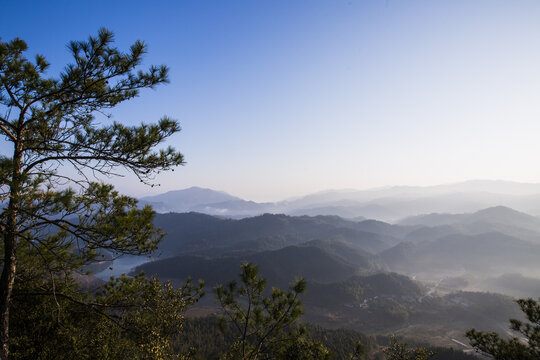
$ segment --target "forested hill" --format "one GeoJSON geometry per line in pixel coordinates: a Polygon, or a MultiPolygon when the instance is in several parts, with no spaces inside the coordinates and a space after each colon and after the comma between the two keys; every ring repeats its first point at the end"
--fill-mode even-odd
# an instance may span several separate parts
{"type": "MultiPolygon", "coordinates": [[[[190,255],[213,257],[234,256],[239,261],[253,259],[256,253],[280,249],[309,242],[333,257],[363,271],[371,269],[383,269],[400,272],[413,276],[418,275],[434,280],[448,275],[454,276],[465,271],[476,276],[499,276],[505,273],[520,273],[530,271],[540,271],[540,232],[535,231],[539,219],[504,207],[496,207],[469,214],[437,214],[422,216],[404,221],[415,225],[395,225],[373,220],[352,221],[333,216],[291,216],[280,214],[267,214],[238,220],[221,218],[199,213],[179,213],[157,214],[154,222],[166,234],[159,246],[159,259],[190,255]]],[[[304,247],[301,256],[308,256],[304,247]]]]}
{"type": "Polygon", "coordinates": [[[189,276],[195,279],[203,279],[210,287],[236,278],[238,272],[239,264],[247,262],[257,264],[263,277],[265,277],[271,286],[286,287],[296,278],[304,278],[310,281],[326,283],[344,280],[356,274],[373,272],[381,268],[370,254],[368,254],[351,248],[341,242],[322,242],[316,241],[305,244],[288,246],[277,250],[268,250],[254,253],[234,254],[216,257],[209,257],[193,255],[182,255],[148,263],[137,268],[135,272],[142,270],[149,274],[159,274],[160,278],[176,280],[180,282],[189,276]]]}
{"type": "MultiPolygon", "coordinates": [[[[342,240],[358,248],[374,253],[390,247],[398,243],[398,239],[394,237],[389,229],[381,230],[381,233],[372,232],[376,226],[371,222],[364,224],[346,220],[334,216],[298,217],[269,214],[239,220],[223,219],[198,213],[170,213],[156,215],[155,224],[167,234],[158,248],[165,257],[188,253],[209,254],[213,255],[227,251],[244,250],[258,250],[277,249],[285,246],[297,244],[312,240],[342,240]]],[[[393,228],[390,224],[379,228],[393,228]]],[[[396,233],[400,227],[395,227],[396,233]]]]}

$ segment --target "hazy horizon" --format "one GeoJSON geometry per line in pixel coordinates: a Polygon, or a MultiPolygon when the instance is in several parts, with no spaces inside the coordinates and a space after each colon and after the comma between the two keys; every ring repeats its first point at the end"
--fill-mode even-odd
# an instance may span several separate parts
{"type": "Polygon", "coordinates": [[[170,83],[119,106],[111,112],[112,119],[127,124],[154,122],[165,114],[180,121],[183,131],[167,141],[185,155],[187,164],[174,172],[162,173],[155,181],[163,186],[149,189],[132,176],[110,179],[122,192],[139,197],[194,186],[217,189],[254,201],[273,201],[330,189],[363,189],[398,185],[421,186],[461,182],[470,179],[497,179],[540,184],[539,154],[540,112],[540,43],[536,40],[540,30],[540,3],[535,1],[379,1],[283,1],[261,2],[233,1],[163,1],[158,4],[141,1],[125,3],[105,1],[81,2],[59,1],[53,6],[45,2],[5,2],[0,34],[4,41],[18,36],[29,44],[28,57],[42,53],[52,65],[48,75],[55,76],[70,59],[66,46],[69,41],[85,39],[103,26],[114,31],[118,48],[125,50],[138,38],[150,46],[143,65],[164,64],[171,68],[170,83]]]}
{"type": "MultiPolygon", "coordinates": [[[[503,180],[497,179],[493,180],[489,179],[471,179],[457,182],[423,185],[399,184],[360,188],[330,188],[317,190],[309,192],[293,194],[292,196],[284,197],[280,197],[273,199],[261,199],[245,197],[234,192],[219,188],[214,188],[202,186],[195,184],[179,188],[172,188],[161,191],[155,190],[150,194],[134,195],[135,197],[142,198],[149,196],[162,195],[167,193],[195,188],[205,189],[225,193],[240,198],[247,201],[253,201],[261,203],[266,202],[276,202],[292,200],[304,197],[310,195],[337,192],[373,191],[403,188],[414,188],[427,189],[435,187],[439,187],[466,184],[485,183],[515,185],[538,185],[540,188],[540,182],[536,183],[530,182],[531,183],[503,180]]],[[[486,192],[490,192],[488,189],[486,192]]]]}

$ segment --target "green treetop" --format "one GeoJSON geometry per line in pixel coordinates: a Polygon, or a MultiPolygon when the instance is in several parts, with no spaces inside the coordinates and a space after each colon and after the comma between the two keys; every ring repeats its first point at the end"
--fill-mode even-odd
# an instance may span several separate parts
{"type": "Polygon", "coordinates": [[[289,291],[273,288],[268,296],[264,294],[266,286],[266,280],[258,275],[258,268],[250,263],[242,264],[240,276],[241,282],[232,281],[226,285],[220,285],[215,288],[217,299],[221,305],[223,312],[221,320],[221,327],[223,331],[231,331],[234,335],[235,340],[229,349],[224,354],[222,359],[240,359],[244,360],[271,359],[323,360],[330,358],[330,353],[323,345],[308,338],[305,327],[298,325],[297,321],[303,313],[302,303],[299,297],[306,289],[306,280],[298,280],[291,287],[289,291]]]}

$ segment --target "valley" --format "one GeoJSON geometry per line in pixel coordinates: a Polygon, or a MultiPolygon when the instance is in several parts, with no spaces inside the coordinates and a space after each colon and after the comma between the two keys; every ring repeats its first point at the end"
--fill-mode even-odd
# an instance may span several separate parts
{"type": "Polygon", "coordinates": [[[470,349],[464,333],[469,329],[494,330],[509,335],[508,318],[524,318],[513,300],[519,297],[540,297],[540,218],[503,206],[497,205],[468,213],[436,213],[409,216],[393,223],[364,217],[346,218],[335,215],[298,216],[266,213],[254,216],[235,218],[193,212],[179,213],[157,213],[155,222],[166,234],[153,258],[141,259],[132,258],[127,262],[112,265],[113,270],[118,264],[124,271],[131,260],[131,274],[143,271],[179,285],[188,277],[205,281],[207,294],[191,312],[194,316],[220,314],[211,289],[215,286],[237,278],[240,263],[255,263],[270,286],[285,288],[296,278],[307,279],[308,290],[302,299],[305,311],[303,321],[330,329],[349,329],[373,336],[395,334],[417,341],[464,350],[470,349]]]}

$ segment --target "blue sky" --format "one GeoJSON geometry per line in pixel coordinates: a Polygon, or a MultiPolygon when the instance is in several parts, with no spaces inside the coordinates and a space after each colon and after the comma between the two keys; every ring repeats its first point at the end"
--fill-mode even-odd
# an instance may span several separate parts
{"type": "Polygon", "coordinates": [[[275,200],[330,188],[363,188],[391,185],[427,185],[473,179],[499,179],[540,183],[540,1],[453,0],[291,1],[24,1],[4,0],[0,17],[0,35],[4,41],[19,36],[29,44],[29,55],[39,51],[52,63],[51,76],[70,60],[65,45],[71,40],[82,40],[104,26],[115,32],[118,47],[125,49],[136,39],[144,40],[150,48],[144,64],[166,64],[171,69],[170,84],[142,92],[140,97],[118,107],[112,113],[114,120],[135,124],[154,121],[165,114],[180,121],[183,131],[168,141],[186,155],[187,164],[173,173],[159,175],[160,188],[148,189],[131,177],[110,180],[126,193],[139,196],[192,186],[211,187],[253,200],[275,200]]]}

